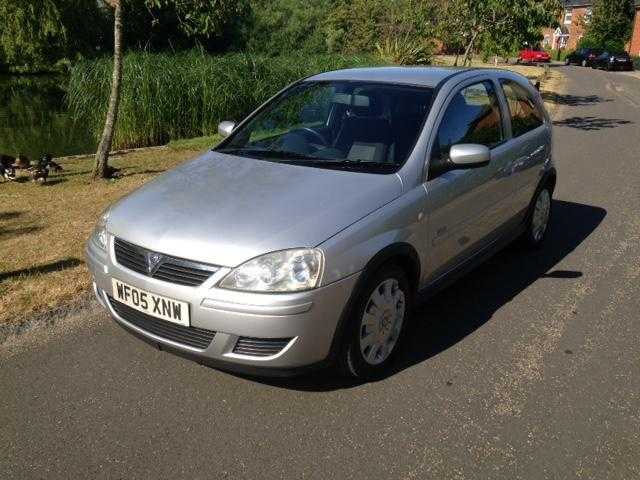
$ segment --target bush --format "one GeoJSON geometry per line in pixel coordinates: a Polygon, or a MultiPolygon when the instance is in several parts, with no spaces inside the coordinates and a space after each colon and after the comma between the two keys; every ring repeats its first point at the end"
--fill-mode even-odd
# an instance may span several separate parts
{"type": "MultiPolygon", "coordinates": [[[[226,119],[239,121],[263,102],[291,82],[314,73],[353,66],[361,66],[380,63],[373,57],[328,55],[297,57],[271,57],[242,54],[214,56],[198,51],[181,53],[162,53],[130,52],[125,55],[123,88],[113,148],[128,148],[163,144],[173,139],[203,136],[216,132],[218,121],[226,119]]],[[[78,63],[72,68],[67,97],[70,109],[75,118],[86,123],[97,139],[102,132],[110,88],[112,61],[106,58],[78,63]]]]}
{"type": "Polygon", "coordinates": [[[388,37],[380,43],[375,44],[378,55],[384,63],[404,65],[426,65],[431,63],[432,59],[432,50],[423,43],[418,43],[410,36],[392,38],[388,37]]]}
{"type": "Polygon", "coordinates": [[[569,54],[573,52],[573,50],[567,49],[552,49],[547,51],[550,55],[552,60],[564,61],[569,54]]]}

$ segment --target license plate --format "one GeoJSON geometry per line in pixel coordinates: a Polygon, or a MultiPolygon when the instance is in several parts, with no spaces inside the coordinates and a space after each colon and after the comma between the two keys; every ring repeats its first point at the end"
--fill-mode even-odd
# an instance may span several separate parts
{"type": "Polygon", "coordinates": [[[116,279],[112,279],[112,291],[114,299],[134,309],[154,317],[184,326],[190,326],[189,309],[189,303],[176,300],[149,292],[127,284],[116,279]]]}

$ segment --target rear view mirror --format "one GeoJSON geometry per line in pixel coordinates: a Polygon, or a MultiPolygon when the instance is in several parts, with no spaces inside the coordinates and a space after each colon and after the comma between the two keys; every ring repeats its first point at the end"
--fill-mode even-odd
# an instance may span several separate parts
{"type": "Polygon", "coordinates": [[[218,133],[224,138],[228,137],[231,134],[235,127],[235,122],[231,121],[223,121],[219,123],[218,128],[218,133]]]}
{"type": "Polygon", "coordinates": [[[475,144],[459,144],[451,147],[449,158],[453,168],[460,169],[475,168],[488,165],[491,159],[491,153],[489,148],[483,145],[475,144]]]}
{"type": "Polygon", "coordinates": [[[301,122],[306,123],[314,123],[323,120],[322,111],[320,107],[311,105],[307,105],[302,110],[300,118],[301,122]]]}

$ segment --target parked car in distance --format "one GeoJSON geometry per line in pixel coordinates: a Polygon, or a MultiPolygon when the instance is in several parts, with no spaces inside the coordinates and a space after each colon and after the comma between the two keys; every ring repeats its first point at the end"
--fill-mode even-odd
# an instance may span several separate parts
{"type": "Polygon", "coordinates": [[[551,60],[551,56],[547,51],[537,48],[531,48],[520,51],[518,59],[518,63],[549,63],[551,60]]]}
{"type": "Polygon", "coordinates": [[[592,67],[594,68],[608,70],[626,70],[630,71],[634,69],[634,64],[629,54],[625,52],[617,53],[604,52],[592,61],[592,67]]]}
{"type": "Polygon", "coordinates": [[[365,379],[381,374],[399,351],[415,299],[432,294],[515,239],[532,248],[542,245],[549,225],[556,174],[552,158],[552,125],[539,93],[525,77],[506,70],[386,67],[333,71],[303,79],[286,88],[240,123],[222,122],[218,130],[227,138],[211,151],[160,176],[110,207],[102,216],[87,244],[86,255],[96,297],[117,323],[163,349],[172,350],[220,368],[261,375],[285,375],[333,364],[346,374],[365,379]]]}
{"type": "Polygon", "coordinates": [[[584,67],[588,67],[592,65],[592,61],[604,52],[600,49],[588,48],[582,48],[575,51],[568,55],[565,59],[565,65],[580,65],[584,67]]]}

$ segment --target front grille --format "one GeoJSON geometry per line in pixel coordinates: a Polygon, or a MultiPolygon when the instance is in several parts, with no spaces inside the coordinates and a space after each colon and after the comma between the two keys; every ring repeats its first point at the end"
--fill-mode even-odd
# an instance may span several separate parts
{"type": "Polygon", "coordinates": [[[124,320],[147,332],[151,333],[157,336],[171,341],[204,350],[209,346],[214,337],[216,332],[195,327],[186,327],[153,317],[134,309],[108,296],[110,304],[115,312],[124,320]]]}
{"type": "Polygon", "coordinates": [[[114,246],[115,254],[117,263],[135,272],[168,282],[180,285],[191,286],[199,286],[218,270],[219,267],[195,262],[165,255],[161,255],[161,259],[150,272],[148,268],[148,258],[153,252],[120,239],[115,239],[114,246]]]}
{"type": "Polygon", "coordinates": [[[240,337],[237,342],[234,348],[233,353],[250,356],[264,357],[276,355],[284,349],[288,345],[292,338],[264,339],[244,337],[240,337]]]}

